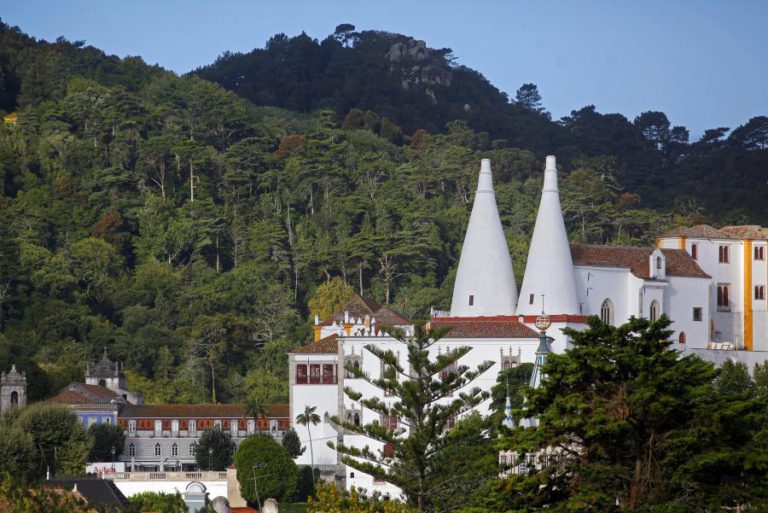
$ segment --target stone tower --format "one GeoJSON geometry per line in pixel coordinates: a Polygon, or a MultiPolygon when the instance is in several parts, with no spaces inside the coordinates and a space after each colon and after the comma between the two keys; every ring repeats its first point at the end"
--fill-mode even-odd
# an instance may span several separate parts
{"type": "Polygon", "coordinates": [[[517,301],[517,289],[511,260],[507,243],[499,215],[493,187],[490,160],[483,158],[472,210],[463,246],[456,276],[450,313],[452,317],[508,316],[514,314],[517,301]]]}
{"type": "Polygon", "coordinates": [[[102,358],[97,362],[88,362],[86,373],[86,383],[105,387],[113,391],[118,392],[126,388],[124,371],[120,362],[114,362],[109,359],[105,348],[102,358]]]}
{"type": "Polygon", "coordinates": [[[518,315],[538,315],[544,310],[551,315],[580,315],[573,262],[562,213],[559,195],[556,161],[555,156],[546,156],[543,189],[529,251],[517,309],[518,315]]]}
{"type": "Polygon", "coordinates": [[[0,413],[4,413],[14,407],[24,407],[27,403],[27,382],[25,373],[17,371],[14,364],[8,373],[4,372],[0,373],[0,413]]]}

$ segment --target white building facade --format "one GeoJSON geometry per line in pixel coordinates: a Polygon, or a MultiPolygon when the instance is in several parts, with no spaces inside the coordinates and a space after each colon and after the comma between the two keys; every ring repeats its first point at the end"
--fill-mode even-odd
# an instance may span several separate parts
{"type": "MultiPolygon", "coordinates": [[[[519,296],[494,194],[490,162],[483,159],[473,206],[458,266],[450,312],[433,311],[429,326],[445,326],[453,328],[433,346],[436,353],[460,346],[473,348],[459,363],[471,368],[486,360],[495,364],[471,384],[490,391],[501,370],[524,362],[534,362],[539,341],[536,318],[545,311],[551,324],[548,331],[551,352],[563,353],[571,343],[562,328],[585,329],[587,316],[596,315],[612,325],[620,325],[632,317],[658,318],[665,314],[671,318],[676,349],[709,348],[717,332],[727,338],[740,331],[753,348],[762,347],[768,334],[765,299],[746,300],[746,287],[756,295],[763,294],[768,266],[755,249],[766,245],[766,236],[759,240],[750,232],[750,242],[731,233],[692,254],[690,234],[664,236],[656,248],[569,245],[561,211],[555,156],[546,157],[543,190],[519,296]],[[709,263],[717,254],[716,245],[727,245],[735,266],[727,268],[709,263]],[[724,294],[722,284],[729,284],[729,312],[715,306],[724,294]],[[747,264],[746,253],[761,258],[762,267],[747,264]],[[743,318],[752,324],[752,339],[743,328],[743,318]]],[[[345,395],[345,386],[367,397],[378,396],[387,401],[382,391],[344,371],[345,365],[359,366],[371,379],[383,376],[382,363],[365,347],[371,344],[382,350],[392,349],[407,369],[405,346],[381,330],[380,325],[395,326],[411,333],[411,322],[387,308],[355,295],[341,312],[324,321],[315,320],[315,342],[290,354],[290,414],[293,419],[311,405],[322,420],[316,425],[295,427],[305,445],[311,436],[313,451],[307,450],[296,462],[320,467],[326,476],[356,487],[397,497],[400,490],[341,464],[337,453],[327,445],[329,441],[386,452],[387,448],[357,434],[348,433],[331,421],[336,416],[354,424],[377,422],[397,427],[397,419],[382,418],[345,395]]],[[[488,413],[488,402],[479,406],[480,413],[488,413]]]]}

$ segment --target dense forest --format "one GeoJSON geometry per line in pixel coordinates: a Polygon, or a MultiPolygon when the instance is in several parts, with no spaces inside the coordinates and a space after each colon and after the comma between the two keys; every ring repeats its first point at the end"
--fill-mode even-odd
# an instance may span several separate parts
{"type": "Polygon", "coordinates": [[[631,121],[619,114],[601,114],[589,105],[556,122],[546,112],[534,84],[524,84],[511,101],[476,72],[457,64],[448,49],[434,50],[408,37],[380,32],[357,32],[347,24],[323,41],[279,35],[247,55],[226,54],[210,66],[181,77],[134,57],[119,59],[78,41],[40,42],[5,24],[0,25],[0,109],[5,116],[0,134],[0,369],[14,362],[29,375],[32,399],[44,397],[73,379],[82,379],[85,362],[106,351],[127,364],[129,384],[152,401],[210,401],[212,368],[217,373],[216,396],[219,401],[240,401],[256,395],[267,401],[286,398],[286,351],[310,340],[308,303],[322,284],[337,280],[414,318],[424,317],[432,306],[447,308],[480,158],[492,158],[499,207],[520,280],[540,189],[544,154],[557,154],[563,171],[561,194],[571,240],[590,243],[647,244],[660,232],[681,223],[768,223],[765,167],[768,163],[768,117],[757,117],[734,129],[715,128],[693,143],[684,127],[671,127],[664,113],[648,112],[631,121]]]}

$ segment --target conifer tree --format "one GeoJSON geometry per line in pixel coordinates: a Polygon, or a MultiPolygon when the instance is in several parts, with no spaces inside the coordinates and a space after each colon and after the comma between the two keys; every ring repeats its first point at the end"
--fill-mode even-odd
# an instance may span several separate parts
{"type": "Polygon", "coordinates": [[[433,491],[446,486],[452,478],[449,472],[443,471],[441,476],[436,471],[436,463],[442,454],[464,443],[464,438],[450,435],[450,429],[459,417],[477,406],[490,396],[478,387],[471,386],[471,382],[494,365],[489,360],[472,369],[458,362],[473,349],[468,346],[454,347],[438,354],[432,349],[444,334],[444,330],[428,330],[425,326],[417,324],[413,337],[400,330],[388,328],[388,332],[405,346],[407,353],[407,367],[402,364],[395,352],[370,345],[365,348],[382,362],[384,371],[381,377],[368,377],[358,367],[347,366],[347,371],[379,389],[382,393],[372,397],[365,397],[348,386],[345,391],[349,398],[381,417],[382,422],[375,421],[360,426],[334,419],[347,430],[357,433],[383,445],[382,450],[330,443],[342,456],[342,463],[402,488],[409,501],[423,511],[429,507],[430,496],[433,491]],[[394,400],[381,399],[384,395],[394,400]],[[397,428],[391,420],[396,419],[397,428]]]}

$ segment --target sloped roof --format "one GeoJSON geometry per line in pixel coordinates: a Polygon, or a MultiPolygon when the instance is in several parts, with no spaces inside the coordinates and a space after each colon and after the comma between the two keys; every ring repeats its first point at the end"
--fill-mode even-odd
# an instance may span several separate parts
{"type": "Polygon", "coordinates": [[[431,328],[451,328],[443,337],[447,339],[454,338],[536,338],[540,335],[528,326],[519,322],[519,316],[494,316],[492,317],[433,317],[430,321],[431,328]]]}
{"type": "Polygon", "coordinates": [[[333,334],[289,352],[293,354],[336,354],[338,351],[337,334],[333,334]]]}
{"type": "MultiPolygon", "coordinates": [[[[126,404],[119,416],[124,419],[129,418],[235,418],[246,417],[246,405],[241,403],[233,403],[231,404],[150,404],[136,405],[126,404]]],[[[290,417],[289,405],[284,403],[268,404],[269,418],[290,417]]]]}
{"type": "Polygon", "coordinates": [[[330,325],[335,322],[339,322],[343,323],[345,319],[345,312],[349,313],[350,317],[357,318],[363,318],[367,315],[372,318],[376,319],[377,324],[392,325],[411,325],[410,321],[391,309],[383,306],[371,299],[365,298],[354,292],[349,301],[335,314],[330,318],[323,321],[321,325],[330,325]]]}
{"type": "Polygon", "coordinates": [[[60,404],[84,404],[103,403],[108,404],[113,400],[117,400],[121,399],[120,395],[105,387],[75,382],[69,384],[56,395],[48,399],[46,402],[60,404]]]}
{"type": "Polygon", "coordinates": [[[715,228],[709,225],[703,224],[689,227],[678,227],[660,236],[660,238],[667,238],[684,237],[718,239],[736,239],[737,237],[723,230],[715,228]]]}
{"type": "Polygon", "coordinates": [[[734,226],[726,226],[720,229],[721,231],[731,235],[740,239],[752,239],[763,240],[768,239],[768,228],[764,228],[758,225],[738,225],[734,226]]]}
{"type": "MultiPolygon", "coordinates": [[[[627,268],[636,276],[643,279],[650,279],[649,264],[650,256],[656,248],[648,247],[636,247],[589,245],[571,245],[571,250],[574,266],[583,266],[627,268]]],[[[662,248],[661,250],[666,260],[666,275],[673,276],[710,278],[699,266],[694,259],[683,250],[662,248]]]]}
{"type": "Polygon", "coordinates": [[[116,507],[122,510],[130,506],[130,502],[119,489],[112,480],[93,477],[65,477],[63,478],[54,478],[44,481],[44,486],[51,488],[72,491],[75,485],[77,486],[77,492],[85,498],[91,506],[98,508],[102,506],[111,506],[116,507]]]}

